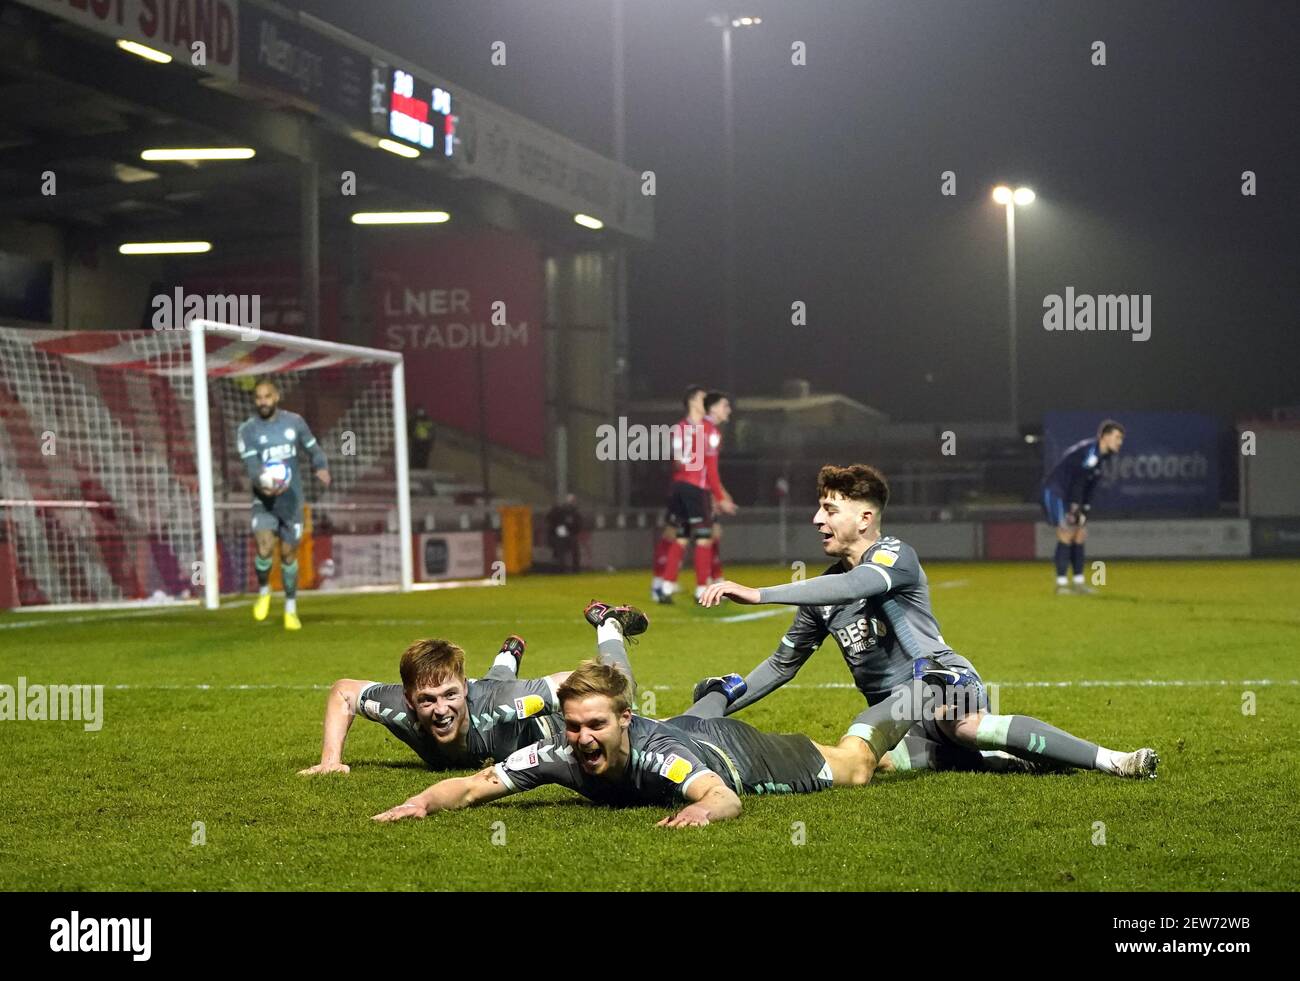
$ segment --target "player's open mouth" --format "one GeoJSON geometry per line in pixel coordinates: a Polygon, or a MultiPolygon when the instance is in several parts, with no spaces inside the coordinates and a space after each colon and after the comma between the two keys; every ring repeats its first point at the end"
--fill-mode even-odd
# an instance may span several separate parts
{"type": "Polygon", "coordinates": [[[435,716],[433,720],[433,729],[436,735],[447,735],[452,731],[455,721],[455,715],[453,714],[442,718],[435,716]]]}
{"type": "Polygon", "coordinates": [[[603,752],[598,746],[588,751],[579,747],[579,760],[584,769],[589,770],[594,770],[598,768],[604,756],[603,752]]]}
{"type": "Polygon", "coordinates": [[[823,541],[823,544],[827,544],[834,540],[834,534],[831,532],[821,532],[821,536],[823,541]]]}

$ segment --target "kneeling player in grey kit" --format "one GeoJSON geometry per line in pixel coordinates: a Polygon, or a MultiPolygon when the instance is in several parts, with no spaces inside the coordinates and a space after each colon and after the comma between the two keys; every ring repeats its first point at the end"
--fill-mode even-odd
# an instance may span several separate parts
{"type": "MultiPolygon", "coordinates": [[[[444,780],[374,818],[382,822],[424,817],[431,813],[482,804],[551,783],[567,787],[597,803],[615,806],[681,807],[657,824],[668,827],[701,826],[739,816],[742,794],[814,792],[834,786],[863,786],[871,780],[879,759],[860,731],[862,717],[836,746],[819,745],[806,736],[766,734],[738,720],[703,717],[713,714],[707,705],[696,704],[684,715],[658,722],[631,713],[635,687],[619,629],[609,620],[597,627],[601,660],[584,662],[558,689],[564,732],[520,750],[505,760],[472,776],[444,780]]],[[[895,743],[911,725],[911,721],[882,721],[881,738],[895,743]]]]}
{"type": "Polygon", "coordinates": [[[983,684],[972,664],[945,644],[930,606],[927,579],[914,550],[899,539],[881,536],[881,517],[890,492],[883,476],[871,466],[823,467],[818,478],[819,509],[812,521],[821,535],[825,553],[838,560],[817,578],[757,589],[726,581],[709,585],[700,603],[714,607],[725,597],[742,604],[777,603],[800,607],[778,649],[745,678],[709,679],[713,690],[706,696],[717,711],[730,713],[754,703],[790,680],[827,637],[834,634],[857,686],[871,706],[859,731],[880,755],[895,744],[887,742],[890,721],[908,717],[919,724],[881,768],[1007,769],[1008,755],[1036,767],[1092,769],[1122,777],[1155,778],[1159,756],[1149,747],[1126,753],[1105,749],[1029,716],[989,714],[983,684]]]}

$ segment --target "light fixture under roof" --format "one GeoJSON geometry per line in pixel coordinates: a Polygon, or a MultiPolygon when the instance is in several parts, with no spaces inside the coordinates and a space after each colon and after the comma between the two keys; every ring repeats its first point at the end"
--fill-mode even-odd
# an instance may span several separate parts
{"type": "Polygon", "coordinates": [[[119,49],[155,63],[164,64],[170,63],[173,59],[171,55],[164,52],[136,42],[124,39],[117,39],[116,44],[119,49]]]}
{"type": "Polygon", "coordinates": [[[119,253],[123,255],[149,255],[206,253],[212,249],[211,242],[201,241],[179,241],[177,242],[147,242],[125,243],[119,246],[119,253]]]}
{"type": "Polygon", "coordinates": [[[193,161],[216,160],[241,160],[250,159],[257,153],[253,148],[243,147],[215,147],[201,148],[168,148],[148,149],[141,152],[141,159],[147,161],[193,161]]]}

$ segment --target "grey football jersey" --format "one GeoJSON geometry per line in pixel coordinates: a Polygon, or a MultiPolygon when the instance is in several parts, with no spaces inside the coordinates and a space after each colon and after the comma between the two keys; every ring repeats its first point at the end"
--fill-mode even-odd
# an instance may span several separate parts
{"type": "Polygon", "coordinates": [[[309,453],[313,470],[327,469],[326,457],[303,417],[295,413],[281,409],[268,421],[255,413],[238,427],[236,442],[238,452],[256,491],[259,472],[265,464],[280,462],[285,464],[290,474],[290,490],[285,493],[302,498],[303,486],[297,459],[299,449],[309,453]]]}
{"type": "Polygon", "coordinates": [[[717,755],[686,733],[668,724],[633,715],[629,730],[631,758],[623,774],[618,779],[598,778],[584,773],[562,731],[553,738],[521,749],[494,768],[498,777],[511,792],[523,792],[549,783],[564,786],[595,802],[615,806],[648,805],[671,806],[684,802],[686,788],[702,776],[716,774],[735,789],[726,765],[717,755]]]}
{"type": "Polygon", "coordinates": [[[872,704],[886,697],[894,686],[911,681],[911,660],[920,657],[933,657],[950,652],[932,611],[927,578],[914,549],[896,537],[882,537],[867,550],[858,566],[846,572],[839,561],[832,565],[820,577],[760,590],[760,603],[799,603],[799,609],[775,656],[796,668],[804,663],[829,635],[834,637],[859,689],[872,704]]]}
{"type": "Polygon", "coordinates": [[[806,735],[764,733],[736,719],[703,719],[681,715],[663,722],[633,715],[629,730],[630,763],[617,779],[591,777],[583,772],[563,733],[551,740],[522,749],[495,768],[498,777],[507,788],[517,793],[550,783],[564,786],[596,802],[614,806],[647,805],[672,806],[686,801],[686,789],[703,775],[715,775],[737,794],[810,793],[829,787],[833,781],[828,763],[806,735]]]}
{"type": "Polygon", "coordinates": [[[480,767],[506,758],[521,748],[564,732],[563,718],[559,715],[553,688],[546,678],[523,680],[470,679],[467,686],[467,708],[470,718],[464,753],[443,746],[418,726],[415,713],[406,700],[401,684],[373,684],[363,690],[358,701],[360,714],[384,725],[390,732],[414,750],[430,768],[443,769],[480,767]]]}

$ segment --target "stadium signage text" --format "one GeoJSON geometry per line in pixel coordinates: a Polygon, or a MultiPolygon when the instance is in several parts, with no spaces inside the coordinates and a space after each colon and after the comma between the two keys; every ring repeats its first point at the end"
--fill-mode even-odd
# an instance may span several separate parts
{"type": "Polygon", "coordinates": [[[16,687],[0,683],[0,722],[15,721],[82,721],[84,731],[100,731],[103,723],[103,685],[28,685],[26,677],[20,676],[16,687]]]}
{"type": "Polygon", "coordinates": [[[1177,479],[1197,480],[1206,478],[1209,473],[1209,461],[1203,453],[1196,452],[1187,454],[1149,454],[1137,456],[1119,456],[1105,461],[1102,465],[1104,477],[1107,481],[1137,479],[1154,480],[1177,479]]]}
{"type": "Polygon", "coordinates": [[[50,950],[54,952],[131,952],[133,960],[139,962],[148,961],[151,956],[151,917],[114,918],[81,918],[78,910],[73,910],[68,918],[59,917],[51,921],[50,950]]]}
{"type": "Polygon", "coordinates": [[[386,329],[389,350],[405,350],[487,348],[527,346],[529,341],[529,326],[526,321],[516,324],[465,323],[388,325],[386,329]]]}
{"type": "Polygon", "coordinates": [[[1076,294],[1072,286],[1066,287],[1064,298],[1058,294],[1048,294],[1043,301],[1044,312],[1043,325],[1046,331],[1116,331],[1131,332],[1131,341],[1142,342],[1149,340],[1151,332],[1151,294],[1115,295],[1076,294]]]}
{"type": "Polygon", "coordinates": [[[100,34],[119,39],[133,40],[170,54],[178,61],[208,73],[234,79],[238,70],[238,6],[233,0],[19,0],[24,4],[100,34]],[[206,64],[194,65],[192,44],[203,41],[206,64]]]}

